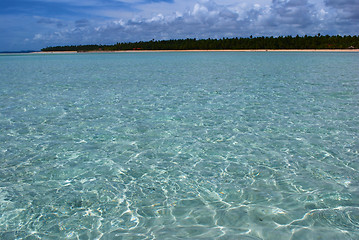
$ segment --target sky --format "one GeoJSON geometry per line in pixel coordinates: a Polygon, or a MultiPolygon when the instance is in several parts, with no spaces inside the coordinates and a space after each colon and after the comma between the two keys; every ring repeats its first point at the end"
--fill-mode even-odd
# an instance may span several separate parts
{"type": "Polygon", "coordinates": [[[215,0],[54,0],[0,0],[0,51],[38,50],[48,46],[91,44],[114,44],[118,42],[127,42],[191,38],[204,39],[210,38],[262,36],[315,35],[319,33],[323,35],[359,35],[359,0],[215,0]]]}

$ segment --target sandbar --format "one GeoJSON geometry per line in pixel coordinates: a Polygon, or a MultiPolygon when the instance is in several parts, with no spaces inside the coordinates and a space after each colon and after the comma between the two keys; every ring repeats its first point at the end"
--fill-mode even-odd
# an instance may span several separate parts
{"type": "Polygon", "coordinates": [[[125,50],[103,51],[57,51],[41,52],[43,51],[36,52],[32,52],[29,54],[56,54],[77,53],[108,53],[139,52],[359,52],[359,49],[224,49],[222,50],[125,50]]]}

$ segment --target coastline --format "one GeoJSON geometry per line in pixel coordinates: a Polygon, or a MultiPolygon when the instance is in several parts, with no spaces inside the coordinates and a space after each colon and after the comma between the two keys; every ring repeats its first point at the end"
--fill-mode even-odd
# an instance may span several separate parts
{"type": "Polygon", "coordinates": [[[27,53],[30,54],[63,54],[84,53],[121,53],[148,52],[359,52],[359,49],[242,49],[238,50],[234,49],[225,49],[221,50],[125,50],[103,51],[83,51],[79,52],[75,51],[56,51],[42,52],[43,51],[27,53]]]}

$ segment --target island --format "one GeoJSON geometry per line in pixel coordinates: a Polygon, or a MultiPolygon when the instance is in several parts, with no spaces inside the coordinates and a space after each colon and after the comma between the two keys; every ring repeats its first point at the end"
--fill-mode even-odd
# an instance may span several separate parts
{"type": "Polygon", "coordinates": [[[47,47],[40,50],[43,52],[70,51],[82,52],[97,51],[127,51],[166,50],[314,50],[312,49],[321,50],[350,49],[359,49],[359,36],[339,36],[341,35],[332,36],[318,34],[314,36],[298,36],[260,37],[236,38],[208,39],[198,39],[194,38],[167,40],[158,40],[131,42],[120,42],[113,45],[99,45],[95,44],[89,45],[79,45],[61,46],[47,47]]]}

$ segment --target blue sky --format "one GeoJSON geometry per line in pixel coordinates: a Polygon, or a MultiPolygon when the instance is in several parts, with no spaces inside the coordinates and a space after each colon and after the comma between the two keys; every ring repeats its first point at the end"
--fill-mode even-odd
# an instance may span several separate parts
{"type": "Polygon", "coordinates": [[[0,51],[37,50],[47,46],[82,44],[113,44],[117,42],[139,41],[186,38],[211,38],[261,36],[300,35],[316,35],[317,33],[333,35],[359,35],[359,0],[215,0],[55,0],[0,0],[0,51]]]}

